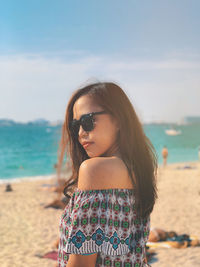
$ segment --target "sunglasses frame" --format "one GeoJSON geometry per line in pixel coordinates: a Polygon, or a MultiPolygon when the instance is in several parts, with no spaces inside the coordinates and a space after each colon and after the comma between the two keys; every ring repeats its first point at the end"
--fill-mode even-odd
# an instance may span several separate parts
{"type": "Polygon", "coordinates": [[[104,111],[100,111],[98,112],[93,112],[85,114],[82,115],[79,120],[77,120],[75,119],[70,122],[69,127],[70,130],[73,135],[78,136],[78,131],[79,133],[80,126],[82,126],[83,130],[87,132],[89,132],[93,130],[94,128],[94,120],[93,116],[96,115],[105,114],[109,112],[104,111]],[[84,125],[81,123],[83,123],[82,121],[84,117],[91,118],[92,128],[93,129],[87,130],[84,129],[84,125]],[[77,128],[78,130],[75,129],[77,128]]]}

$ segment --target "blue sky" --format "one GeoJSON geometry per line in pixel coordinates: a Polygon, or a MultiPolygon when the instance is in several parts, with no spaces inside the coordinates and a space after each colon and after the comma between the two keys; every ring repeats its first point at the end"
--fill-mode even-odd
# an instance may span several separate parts
{"type": "Polygon", "coordinates": [[[8,118],[24,122],[39,118],[45,118],[51,120],[63,120],[68,98],[74,90],[89,81],[104,80],[111,80],[117,82],[129,96],[142,121],[146,122],[155,121],[179,121],[186,115],[200,115],[200,107],[199,103],[200,95],[200,20],[199,16],[200,0],[169,0],[165,1],[155,0],[144,1],[128,0],[123,1],[115,0],[87,1],[47,0],[12,1],[8,0],[0,3],[0,88],[1,92],[0,105],[0,118],[8,118]]]}

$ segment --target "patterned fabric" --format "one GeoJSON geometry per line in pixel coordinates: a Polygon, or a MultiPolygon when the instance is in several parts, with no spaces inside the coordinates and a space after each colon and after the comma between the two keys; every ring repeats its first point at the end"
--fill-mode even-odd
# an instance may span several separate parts
{"type": "Polygon", "coordinates": [[[145,245],[148,239],[150,228],[150,218],[143,220],[138,218],[135,207],[135,202],[134,191],[131,189],[115,189],[93,190],[81,190],[76,188],[68,204],[65,208],[60,220],[60,239],[58,253],[58,267],[65,267],[69,258],[69,254],[88,254],[97,253],[96,267],[110,266],[121,267],[145,267],[150,265],[146,264],[144,260],[146,255],[145,250],[145,245]]]}

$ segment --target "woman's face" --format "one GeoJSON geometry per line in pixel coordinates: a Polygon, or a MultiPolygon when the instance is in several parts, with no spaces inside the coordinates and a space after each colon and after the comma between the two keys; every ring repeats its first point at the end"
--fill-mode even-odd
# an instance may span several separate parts
{"type": "MultiPolygon", "coordinates": [[[[119,130],[116,120],[109,114],[101,114],[97,115],[94,115],[94,130],[87,132],[80,126],[78,136],[78,140],[81,145],[85,142],[92,142],[87,146],[83,146],[87,154],[91,158],[101,156],[101,155],[106,156],[119,156],[118,148],[115,142],[117,137],[117,134],[119,130]]],[[[96,112],[103,111],[103,108],[95,104],[91,97],[87,95],[83,95],[75,103],[73,109],[73,119],[79,120],[82,115],[87,114],[92,112],[96,112]]]]}

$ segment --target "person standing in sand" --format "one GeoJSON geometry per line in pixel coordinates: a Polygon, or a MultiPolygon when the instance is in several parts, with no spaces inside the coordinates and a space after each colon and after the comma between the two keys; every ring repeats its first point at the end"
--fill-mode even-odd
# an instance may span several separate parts
{"type": "Polygon", "coordinates": [[[61,217],[59,226],[60,234],[58,253],[58,267],[75,267],[134,266],[146,267],[151,265],[147,264],[145,247],[150,230],[150,214],[153,209],[157,195],[156,181],[157,169],[157,156],[153,145],[145,134],[141,123],[130,101],[124,91],[114,83],[108,82],[90,84],[76,91],[69,100],[63,125],[60,147],[59,167],[61,167],[65,152],[71,157],[72,175],[64,190],[65,196],[73,185],[74,191],[61,217]]]}
{"type": "Polygon", "coordinates": [[[166,146],[164,146],[162,150],[163,163],[163,167],[165,167],[167,164],[168,150],[166,146]]]}
{"type": "Polygon", "coordinates": [[[200,145],[198,148],[198,156],[200,162],[200,145]]]}

